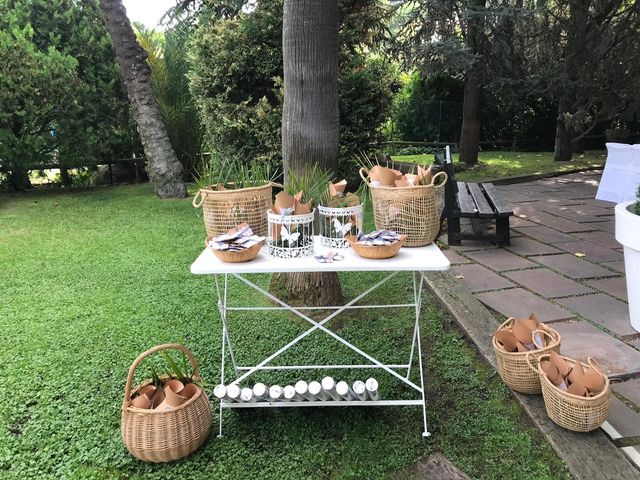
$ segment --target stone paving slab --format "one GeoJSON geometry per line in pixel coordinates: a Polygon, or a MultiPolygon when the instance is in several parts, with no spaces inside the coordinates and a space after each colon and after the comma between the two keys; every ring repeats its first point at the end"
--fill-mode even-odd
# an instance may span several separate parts
{"type": "Polygon", "coordinates": [[[512,216],[510,219],[510,225],[512,228],[515,227],[526,227],[539,225],[536,223],[516,216],[512,216]]]}
{"type": "Polygon", "coordinates": [[[539,319],[544,322],[554,321],[573,318],[574,316],[571,312],[549,302],[521,288],[515,288],[503,291],[483,293],[477,295],[478,299],[487,306],[505,317],[527,317],[534,311],[539,319]]]}
{"type": "Polygon", "coordinates": [[[581,203],[574,205],[560,204],[554,209],[550,213],[575,221],[581,222],[582,220],[587,218],[590,219],[596,217],[606,216],[610,217],[614,214],[613,210],[609,208],[598,207],[598,206],[581,203]]]}
{"type": "Polygon", "coordinates": [[[516,227],[517,231],[534,239],[543,242],[548,243],[569,242],[579,240],[575,236],[565,233],[559,231],[542,225],[527,227],[516,227]]]}
{"type": "Polygon", "coordinates": [[[587,284],[595,288],[611,295],[623,301],[628,302],[626,283],[626,277],[610,277],[612,278],[607,278],[588,281],[587,284]]]}
{"type": "Polygon", "coordinates": [[[593,227],[571,220],[554,215],[526,205],[512,205],[514,213],[521,218],[524,214],[526,219],[530,220],[566,233],[580,232],[593,230],[593,227]]]}
{"type": "Polygon", "coordinates": [[[546,298],[551,298],[564,297],[589,293],[593,293],[593,290],[574,281],[561,276],[556,273],[546,269],[530,269],[505,273],[506,276],[515,282],[539,294],[546,298]]]}
{"type": "Polygon", "coordinates": [[[617,339],[584,321],[558,322],[551,325],[562,335],[561,353],[584,362],[590,356],[596,359],[607,375],[611,378],[626,378],[640,373],[640,352],[617,339]]]}
{"type": "Polygon", "coordinates": [[[491,250],[474,251],[465,253],[471,259],[488,267],[495,271],[500,272],[525,268],[535,267],[536,264],[527,260],[520,256],[514,254],[502,249],[489,249],[491,250]]]}
{"type": "Polygon", "coordinates": [[[449,248],[447,249],[443,249],[442,252],[452,265],[455,264],[459,264],[470,263],[470,260],[460,255],[453,250],[449,248]]]}
{"type": "Polygon", "coordinates": [[[574,233],[575,236],[587,241],[612,249],[616,249],[621,247],[621,245],[615,238],[615,236],[608,232],[601,230],[590,232],[584,232],[574,233]]]}
{"type": "Polygon", "coordinates": [[[578,240],[580,241],[571,242],[553,243],[553,246],[574,254],[577,253],[581,253],[585,254],[587,259],[591,261],[600,262],[622,260],[624,258],[622,253],[585,240],[578,240]]]}
{"type": "Polygon", "coordinates": [[[625,273],[624,260],[619,260],[621,261],[606,262],[602,262],[601,265],[611,268],[619,272],[624,273],[625,273]]]}
{"type": "Polygon", "coordinates": [[[512,238],[510,246],[505,248],[515,253],[525,256],[561,253],[561,251],[556,248],[534,240],[529,238],[522,237],[512,238]]]}
{"type": "Polygon", "coordinates": [[[588,295],[558,299],[557,302],[562,305],[575,312],[584,318],[602,326],[620,336],[634,335],[636,332],[631,326],[627,304],[608,295],[601,293],[588,295]]]}
{"type": "Polygon", "coordinates": [[[618,274],[588,261],[583,258],[579,258],[572,254],[566,253],[558,255],[549,255],[529,257],[529,259],[540,263],[565,275],[574,279],[594,278],[599,277],[615,276],[618,274]]]}
{"type": "MultiPolygon", "coordinates": [[[[615,221],[608,220],[606,221],[602,221],[586,223],[584,225],[591,227],[594,230],[602,230],[607,232],[615,236],[615,221]]],[[[602,216],[598,218],[603,218],[602,216]]]]}
{"type": "Polygon", "coordinates": [[[440,453],[435,453],[424,459],[419,461],[409,468],[402,471],[391,474],[390,478],[396,480],[404,480],[408,478],[430,480],[430,479],[447,480],[471,480],[468,476],[461,471],[450,461],[446,457],[440,453]]]}
{"type": "Polygon", "coordinates": [[[640,406],[640,379],[634,379],[619,383],[613,383],[611,387],[613,391],[625,397],[629,401],[633,403],[638,406],[640,406]]]}
{"type": "Polygon", "coordinates": [[[616,397],[612,395],[611,409],[607,420],[622,438],[622,442],[626,438],[631,438],[637,441],[640,440],[640,415],[616,397]]]}
{"type": "Polygon", "coordinates": [[[470,264],[453,266],[449,271],[455,277],[473,293],[482,291],[502,289],[515,286],[510,281],[494,273],[490,270],[480,265],[474,263],[470,264]]]}

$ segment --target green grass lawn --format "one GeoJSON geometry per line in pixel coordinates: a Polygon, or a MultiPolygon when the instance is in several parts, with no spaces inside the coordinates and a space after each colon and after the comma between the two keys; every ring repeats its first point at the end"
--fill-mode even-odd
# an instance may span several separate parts
{"type": "MultiPolygon", "coordinates": [[[[213,433],[200,451],[170,466],[145,464],[129,456],[120,439],[120,410],[126,373],[136,355],[155,344],[178,341],[187,345],[198,358],[206,381],[213,385],[219,377],[220,322],[215,309],[211,278],[191,275],[188,267],[202,249],[204,229],[190,199],[161,201],[154,197],[148,184],[71,193],[40,193],[0,197],[0,330],[2,334],[0,392],[0,477],[11,479],[121,479],[237,479],[241,478],[308,479],[375,479],[399,472],[432,451],[441,451],[472,478],[569,479],[568,471],[524,414],[493,370],[480,362],[450,319],[425,302],[423,329],[431,438],[421,438],[421,408],[358,408],[225,411],[226,435],[218,440],[213,433]]],[[[339,322],[340,334],[364,349],[394,363],[408,354],[412,320],[409,312],[372,310],[339,322]]],[[[304,322],[269,312],[232,316],[230,327],[241,362],[256,362],[307,328],[304,322]]],[[[356,362],[361,360],[327,337],[313,334],[282,361],[311,362],[356,362]]],[[[374,296],[377,301],[406,298],[412,293],[408,275],[400,275],[374,296]]],[[[352,298],[364,284],[373,284],[380,274],[345,274],[341,277],[345,298],[352,298]]],[[[320,378],[324,372],[288,373],[278,376],[274,372],[257,377],[268,383],[320,378]]],[[[407,391],[379,373],[383,397],[407,396],[407,391]]],[[[263,300],[235,282],[231,301],[258,302],[263,300]]],[[[266,287],[269,278],[261,274],[255,280],[266,287]]],[[[214,407],[214,430],[218,416],[214,407]]]]}
{"type": "MultiPolygon", "coordinates": [[[[479,152],[479,164],[474,168],[464,171],[456,171],[456,178],[461,181],[484,181],[503,177],[558,172],[564,172],[578,168],[595,167],[604,165],[607,153],[599,151],[592,151],[581,154],[574,154],[573,160],[569,162],[554,162],[552,152],[517,152],[497,151],[495,152],[479,152]]],[[[434,155],[401,155],[392,157],[393,160],[411,163],[432,164],[434,155]]],[[[458,154],[453,154],[454,163],[458,162],[458,154]]]]}

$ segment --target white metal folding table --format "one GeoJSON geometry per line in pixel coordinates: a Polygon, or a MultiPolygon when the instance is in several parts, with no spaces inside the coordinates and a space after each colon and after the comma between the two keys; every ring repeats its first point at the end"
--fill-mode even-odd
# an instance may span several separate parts
{"type": "MultiPolygon", "coordinates": [[[[350,249],[339,250],[345,260],[332,263],[320,263],[313,257],[290,259],[271,258],[264,248],[255,260],[245,263],[225,263],[217,259],[209,249],[205,249],[191,266],[192,274],[214,274],[218,308],[222,322],[221,343],[221,384],[225,385],[225,360],[227,349],[237,378],[229,383],[238,384],[256,372],[263,370],[363,369],[382,369],[419,393],[420,400],[390,399],[359,401],[341,401],[329,400],[294,402],[274,402],[264,401],[247,403],[220,401],[219,436],[222,436],[222,409],[227,408],[267,408],[321,406],[422,406],[424,428],[422,435],[426,437],[430,435],[427,428],[426,405],[419,323],[424,271],[446,271],[451,264],[435,244],[422,247],[402,248],[394,258],[382,260],[363,259],[350,249]],[[351,309],[388,308],[406,307],[415,309],[415,319],[410,354],[407,363],[385,364],[330,330],[325,325],[341,313],[351,309]],[[388,272],[386,276],[342,306],[296,307],[290,305],[246,278],[245,274],[305,272],[363,272],[367,271],[388,272]],[[228,312],[239,311],[261,311],[266,310],[286,310],[310,323],[311,327],[256,365],[250,366],[238,365],[227,323],[228,312]],[[365,358],[369,363],[346,365],[267,365],[274,359],[318,329],[365,358]],[[412,272],[414,299],[413,303],[362,305],[356,303],[401,272],[412,272]],[[228,306],[229,276],[236,278],[280,306],[228,306]],[[411,368],[416,351],[420,375],[419,385],[409,380],[411,368]],[[315,310],[332,311],[323,320],[314,320],[303,312],[315,310]]],[[[331,250],[322,246],[316,236],[314,244],[315,255],[319,255],[331,250]]]]}

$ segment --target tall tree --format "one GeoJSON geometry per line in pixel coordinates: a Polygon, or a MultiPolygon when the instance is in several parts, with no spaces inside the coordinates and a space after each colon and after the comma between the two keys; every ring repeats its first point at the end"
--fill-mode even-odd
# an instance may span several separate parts
{"type": "Polygon", "coordinates": [[[558,0],[547,3],[538,18],[540,36],[530,49],[533,68],[541,80],[542,89],[557,99],[558,109],[555,143],[555,159],[559,161],[571,160],[575,145],[598,125],[610,120],[638,104],[637,86],[640,82],[640,3],[633,0],[558,0]]]}
{"type": "Polygon", "coordinates": [[[502,87],[509,86],[516,90],[521,87],[522,70],[519,65],[524,61],[523,52],[515,48],[520,42],[519,38],[529,31],[525,26],[533,10],[531,5],[523,5],[523,0],[417,0],[409,3],[410,7],[399,35],[401,50],[411,63],[416,66],[424,73],[437,73],[464,78],[464,92],[462,126],[460,136],[460,160],[468,164],[477,164],[481,129],[481,112],[483,92],[498,85],[502,87]]]}
{"type": "MultiPolygon", "coordinates": [[[[300,173],[316,164],[325,169],[336,171],[338,164],[339,144],[338,70],[339,46],[338,42],[339,20],[337,0],[285,0],[283,28],[284,100],[282,115],[282,152],[285,175],[289,172],[300,173]]],[[[342,299],[338,273],[293,273],[286,275],[285,289],[291,302],[313,305],[334,305],[342,299]]]]}
{"type": "Polygon", "coordinates": [[[308,0],[304,1],[284,1],[283,37],[284,97],[282,117],[282,153],[284,170],[299,173],[310,165],[317,164],[324,169],[337,170],[339,149],[338,56],[338,8],[336,0],[308,0]]]}
{"type": "Polygon", "coordinates": [[[146,53],[138,43],[121,0],[100,0],[100,4],[105,17],[106,24],[114,46],[116,57],[121,67],[122,74],[147,159],[149,177],[157,195],[162,198],[184,198],[187,194],[186,186],[183,179],[183,169],[173,149],[159,108],[155,98],[151,82],[149,68],[146,62],[146,53]]]}

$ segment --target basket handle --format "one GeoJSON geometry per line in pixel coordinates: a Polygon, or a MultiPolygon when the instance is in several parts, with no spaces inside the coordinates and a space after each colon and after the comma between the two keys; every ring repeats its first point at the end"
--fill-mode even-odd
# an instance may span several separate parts
{"type": "Polygon", "coordinates": [[[131,394],[133,378],[137,367],[143,359],[153,354],[163,350],[175,349],[180,351],[186,355],[192,365],[194,377],[199,377],[199,372],[196,360],[191,351],[181,344],[174,343],[170,344],[164,344],[156,346],[144,352],[137,357],[132,364],[129,370],[126,383],[123,404],[123,408],[126,408],[131,399],[131,394]]]}
{"type": "Polygon", "coordinates": [[[538,374],[540,373],[537,368],[537,365],[535,368],[532,364],[530,359],[534,358],[531,351],[528,351],[525,356],[526,363],[533,372],[538,374]]]}
{"type": "Polygon", "coordinates": [[[604,377],[607,377],[603,371],[600,365],[596,360],[595,358],[589,356],[587,359],[587,362],[591,368],[592,368],[604,377]]]}
{"type": "Polygon", "coordinates": [[[537,345],[535,337],[535,333],[540,333],[546,336],[551,340],[553,341],[554,337],[547,331],[543,329],[535,329],[533,333],[532,338],[534,345],[539,348],[544,348],[544,345],[537,345]]]}
{"type": "Polygon", "coordinates": [[[367,184],[369,183],[368,177],[369,173],[369,169],[368,169],[365,167],[361,167],[359,170],[359,174],[362,180],[367,184]],[[364,172],[365,174],[362,173],[364,172]],[[365,176],[366,173],[366,178],[365,176]]]}
{"type": "Polygon", "coordinates": [[[435,190],[438,190],[445,186],[446,182],[447,184],[448,177],[447,173],[443,171],[442,171],[435,174],[432,179],[431,186],[433,186],[435,190]],[[436,178],[443,176],[443,179],[441,183],[436,185],[436,178]]]}
{"type": "Polygon", "coordinates": [[[204,192],[202,190],[198,190],[193,199],[192,202],[193,207],[197,208],[201,208],[204,201],[206,197],[206,192],[202,193],[204,192]],[[197,201],[198,197],[201,197],[199,202],[197,201]]]}

